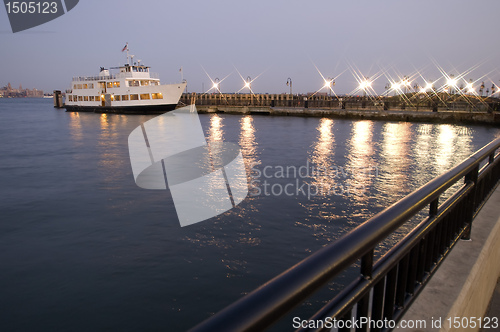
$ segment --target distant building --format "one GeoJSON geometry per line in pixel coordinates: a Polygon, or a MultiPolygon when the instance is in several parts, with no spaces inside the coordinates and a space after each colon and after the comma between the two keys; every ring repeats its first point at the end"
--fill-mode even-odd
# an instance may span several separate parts
{"type": "Polygon", "coordinates": [[[6,87],[0,88],[0,94],[2,97],[17,98],[22,98],[26,97],[35,98],[42,98],[44,95],[43,90],[39,90],[35,88],[31,90],[29,89],[23,89],[21,84],[19,85],[19,89],[13,89],[11,83],[8,83],[6,87]]]}

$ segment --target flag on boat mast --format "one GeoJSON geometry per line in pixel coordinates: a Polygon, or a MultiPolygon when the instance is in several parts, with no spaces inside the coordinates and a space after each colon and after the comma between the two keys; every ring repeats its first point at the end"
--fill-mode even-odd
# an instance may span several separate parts
{"type": "Polygon", "coordinates": [[[128,50],[128,41],[122,50],[123,53],[125,50],[128,50]]]}

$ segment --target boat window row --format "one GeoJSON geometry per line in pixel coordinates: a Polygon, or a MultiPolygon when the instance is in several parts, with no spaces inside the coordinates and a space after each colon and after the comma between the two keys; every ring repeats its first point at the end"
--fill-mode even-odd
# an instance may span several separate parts
{"type": "Polygon", "coordinates": [[[131,66],[133,67],[128,66],[126,67],[125,68],[126,72],[149,72],[149,68],[147,67],[141,67],[131,66]]]}
{"type": "MultiPolygon", "coordinates": [[[[147,94],[142,94],[120,95],[111,95],[111,101],[115,101],[141,100],[158,99],[163,99],[162,93],[154,93],[150,94],[146,93],[147,94]]],[[[100,101],[104,100],[104,96],[84,96],[68,95],[68,101],[72,102],[83,101],[100,101]]]]}
{"type": "Polygon", "coordinates": [[[76,89],[92,89],[94,88],[94,84],[92,83],[88,83],[90,84],[74,84],[73,88],[76,89]]]}
{"type": "MultiPolygon", "coordinates": [[[[159,85],[159,81],[139,80],[131,80],[129,81],[128,82],[128,86],[132,87],[137,86],[154,86],[159,85]]],[[[106,88],[119,88],[121,84],[120,85],[120,81],[114,81],[112,82],[99,82],[99,88],[103,89],[106,88]]],[[[75,84],[73,85],[73,89],[91,89],[95,88],[93,83],[88,83],[90,84],[75,84]]]]}
{"type": "Polygon", "coordinates": [[[119,81],[115,81],[113,82],[99,82],[99,87],[100,89],[111,88],[118,88],[120,87],[120,83],[119,81]]]}
{"type": "Polygon", "coordinates": [[[69,95],[68,98],[69,101],[74,101],[72,102],[81,101],[100,101],[101,96],[83,96],[69,95]]]}
{"type": "Polygon", "coordinates": [[[155,81],[143,80],[131,80],[127,82],[130,87],[137,86],[150,86],[159,85],[159,82],[155,81]]]}

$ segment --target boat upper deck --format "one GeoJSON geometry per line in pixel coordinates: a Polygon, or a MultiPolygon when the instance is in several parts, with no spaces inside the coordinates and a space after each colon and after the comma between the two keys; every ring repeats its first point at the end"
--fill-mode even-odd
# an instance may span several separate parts
{"type": "Polygon", "coordinates": [[[146,79],[159,80],[159,76],[157,73],[153,73],[149,71],[150,67],[142,65],[130,65],[126,64],[125,66],[110,68],[113,69],[119,69],[119,72],[115,74],[111,74],[108,69],[101,68],[101,71],[99,75],[91,76],[81,76],[73,77],[72,80],[73,82],[78,81],[101,81],[121,79],[146,79]]]}

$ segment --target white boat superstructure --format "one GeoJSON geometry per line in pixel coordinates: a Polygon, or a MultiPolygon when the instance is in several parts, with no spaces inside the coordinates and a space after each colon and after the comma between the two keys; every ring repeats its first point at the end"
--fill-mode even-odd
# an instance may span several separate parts
{"type": "Polygon", "coordinates": [[[186,82],[175,84],[161,84],[158,74],[150,72],[150,67],[134,62],[133,57],[128,54],[128,43],[127,47],[127,64],[112,69],[118,72],[114,73],[102,66],[99,75],[87,77],[74,77],[71,84],[71,89],[66,91],[65,107],[67,111],[86,111],[104,113],[163,113],[175,108],[186,86],[186,82]],[[132,63],[128,63],[131,57],[132,63]]]}

